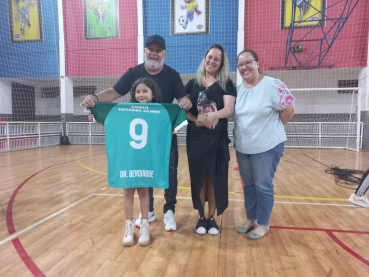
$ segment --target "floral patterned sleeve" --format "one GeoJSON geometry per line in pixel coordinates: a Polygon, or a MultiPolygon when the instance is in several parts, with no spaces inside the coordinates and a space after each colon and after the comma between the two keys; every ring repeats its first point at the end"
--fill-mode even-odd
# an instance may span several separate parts
{"type": "Polygon", "coordinates": [[[271,98],[273,106],[276,110],[283,110],[289,106],[295,103],[295,99],[294,97],[284,83],[278,79],[275,79],[271,93],[271,98]]]}

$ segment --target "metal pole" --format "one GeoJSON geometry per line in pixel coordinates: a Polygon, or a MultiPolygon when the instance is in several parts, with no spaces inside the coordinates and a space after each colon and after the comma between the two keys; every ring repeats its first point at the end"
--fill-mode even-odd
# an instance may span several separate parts
{"type": "Polygon", "coordinates": [[[318,125],[319,131],[319,137],[318,148],[321,148],[322,146],[322,126],[320,121],[318,125]]]}
{"type": "Polygon", "coordinates": [[[137,54],[138,56],[138,64],[140,64],[144,62],[143,54],[144,46],[143,24],[143,5],[142,0],[137,0],[137,12],[138,30],[138,34],[137,38],[138,46],[137,44],[138,50],[137,54]]]}
{"type": "Polygon", "coordinates": [[[8,152],[10,149],[10,145],[9,130],[9,123],[6,123],[7,137],[7,148],[8,152]]]}
{"type": "MultiPolygon", "coordinates": [[[[244,31],[244,27],[245,21],[244,23],[245,5],[245,1],[243,0],[239,0],[238,3],[238,26],[237,45],[237,56],[243,49],[244,51],[244,44],[245,40],[244,31]]],[[[241,84],[243,81],[243,79],[239,73],[239,72],[236,68],[237,76],[237,85],[241,84]]]]}
{"type": "Polygon", "coordinates": [[[361,113],[361,88],[359,88],[357,98],[358,98],[357,103],[358,106],[357,111],[357,134],[356,147],[356,151],[359,152],[360,148],[360,131],[361,113]]]}
{"type": "Polygon", "coordinates": [[[93,123],[89,122],[89,143],[91,146],[92,142],[92,135],[91,132],[92,134],[91,130],[92,126],[91,124],[93,123]]]}
{"type": "Polygon", "coordinates": [[[38,123],[38,135],[39,141],[38,142],[38,146],[41,147],[41,128],[40,124],[42,123],[38,123]]]}

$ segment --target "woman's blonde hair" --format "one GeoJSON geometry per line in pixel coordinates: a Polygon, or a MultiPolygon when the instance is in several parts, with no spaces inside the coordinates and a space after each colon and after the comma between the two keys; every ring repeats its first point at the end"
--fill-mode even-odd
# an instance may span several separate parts
{"type": "Polygon", "coordinates": [[[200,86],[204,86],[203,85],[202,83],[205,78],[206,74],[205,66],[206,58],[210,50],[214,48],[220,50],[222,53],[222,61],[220,66],[216,73],[217,81],[224,91],[226,90],[226,85],[229,80],[230,80],[229,65],[228,59],[225,50],[222,46],[218,44],[213,44],[215,45],[210,46],[205,55],[201,63],[198,68],[197,75],[197,81],[200,86]]]}

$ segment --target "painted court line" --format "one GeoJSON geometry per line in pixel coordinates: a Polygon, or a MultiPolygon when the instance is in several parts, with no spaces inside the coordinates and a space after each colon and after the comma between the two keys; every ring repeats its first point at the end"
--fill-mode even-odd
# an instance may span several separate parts
{"type": "Polygon", "coordinates": [[[334,232],[329,231],[325,232],[330,236],[332,240],[333,240],[345,250],[350,254],[368,266],[369,266],[369,261],[364,258],[347,246],[332,233],[334,232]]]}
{"type": "Polygon", "coordinates": [[[20,235],[37,226],[58,215],[72,207],[91,197],[92,196],[94,196],[94,194],[92,194],[62,209],[43,219],[20,231],[13,234],[7,238],[1,241],[0,240],[0,245],[4,244],[5,243],[10,240],[12,240],[20,235]]]}
{"type": "MultiPolygon", "coordinates": [[[[35,173],[29,177],[18,186],[13,192],[10,198],[7,206],[6,215],[6,224],[8,231],[9,235],[13,235],[16,232],[13,220],[13,216],[12,214],[14,202],[17,195],[21,188],[31,179],[40,173],[54,166],[49,166],[35,173]]],[[[28,254],[19,239],[19,238],[12,239],[12,243],[19,256],[23,262],[30,271],[34,276],[43,277],[45,276],[43,272],[40,269],[34,262],[28,254]]]]}
{"type": "MultiPolygon", "coordinates": [[[[7,238],[1,241],[0,240],[0,245],[1,245],[7,242],[16,238],[20,235],[43,223],[52,218],[60,214],[74,206],[93,196],[114,196],[121,197],[124,195],[122,194],[109,194],[97,193],[95,194],[91,194],[84,198],[71,204],[64,208],[39,221],[24,229],[20,231],[13,234],[7,238]]],[[[308,205],[325,205],[334,206],[353,207],[357,207],[359,206],[351,205],[336,204],[318,203],[311,203],[289,202],[277,202],[277,201],[274,203],[281,204],[287,204],[308,205]]],[[[180,199],[190,200],[193,198],[189,197],[180,197],[178,196],[175,198],[180,199]]],[[[229,201],[241,202],[245,201],[241,199],[229,199],[229,201]]],[[[164,198],[164,196],[154,196],[154,198],[164,198]]],[[[136,198],[139,195],[135,195],[136,198]]],[[[334,231],[337,232],[339,231],[334,231]]],[[[347,232],[349,231],[344,231],[347,232]]]]}
{"type": "MultiPolygon", "coordinates": [[[[282,196],[276,195],[273,197],[277,198],[292,199],[312,200],[332,201],[341,201],[348,202],[348,199],[336,198],[328,198],[308,197],[288,196],[282,196]]],[[[80,157],[86,152],[83,152],[76,156],[76,162],[82,167],[86,169],[103,175],[107,175],[107,173],[96,170],[85,165],[80,161],[80,157]]],[[[190,187],[186,187],[178,186],[178,188],[182,189],[191,190],[191,188],[190,187]]],[[[243,192],[228,192],[230,194],[241,193],[243,192]]],[[[236,168],[233,169],[236,170],[236,168]]],[[[238,166],[237,169],[238,171],[238,166]]]]}
{"type": "Polygon", "coordinates": [[[335,232],[341,233],[345,233],[364,234],[369,235],[369,232],[359,231],[351,231],[341,230],[327,229],[309,228],[289,227],[274,226],[270,226],[271,229],[279,229],[303,231],[317,231],[324,232],[335,242],[343,249],[353,256],[354,257],[366,265],[369,266],[369,260],[367,260],[343,243],[334,233],[335,232]]]}
{"type": "MultiPolygon", "coordinates": [[[[273,203],[282,204],[289,204],[306,205],[310,205],[327,206],[331,206],[350,207],[359,208],[359,206],[353,205],[338,204],[320,203],[310,203],[292,202],[282,202],[276,201],[273,203]]],[[[95,194],[93,195],[108,196],[123,196],[123,194],[95,194]]],[[[245,202],[244,201],[243,199],[229,199],[229,201],[241,202],[245,202]]],[[[189,197],[180,197],[178,196],[175,198],[180,199],[185,199],[189,200],[193,198],[189,197]]],[[[152,196],[155,198],[164,198],[164,196],[152,196]]],[[[137,196],[136,194],[135,196],[137,196]]]]}
{"type": "MultiPolygon", "coordinates": [[[[122,197],[122,194],[90,194],[90,195],[66,207],[55,213],[20,231],[13,234],[6,239],[0,241],[0,245],[1,245],[10,240],[11,240],[18,253],[25,264],[34,276],[45,276],[41,270],[37,266],[29,256],[20,241],[18,236],[39,225],[67,210],[72,207],[93,196],[117,196],[122,197]]],[[[364,258],[348,247],[333,234],[333,232],[353,233],[358,234],[369,234],[369,232],[357,231],[333,230],[327,229],[307,228],[285,227],[274,226],[270,226],[270,228],[279,229],[305,230],[310,231],[324,231],[339,245],[346,251],[353,256],[368,266],[369,266],[369,261],[364,258]]],[[[27,179],[17,188],[13,195],[15,195],[26,182],[34,176],[48,168],[46,168],[38,172],[27,179]]],[[[192,199],[189,197],[176,197],[182,199],[192,199]]],[[[239,199],[230,199],[230,201],[244,201],[239,199]]],[[[153,196],[159,198],[164,198],[164,196],[153,196]]],[[[306,203],[309,204],[319,204],[317,203],[306,203]]],[[[289,202],[285,203],[293,204],[289,202]]],[[[134,195],[137,197],[139,195],[134,195]]]]}
{"type": "Polygon", "coordinates": [[[329,232],[344,233],[363,234],[369,235],[369,231],[354,231],[346,230],[330,229],[312,228],[294,227],[273,226],[272,226],[270,226],[270,228],[275,229],[295,230],[304,231],[318,231],[329,232]]]}

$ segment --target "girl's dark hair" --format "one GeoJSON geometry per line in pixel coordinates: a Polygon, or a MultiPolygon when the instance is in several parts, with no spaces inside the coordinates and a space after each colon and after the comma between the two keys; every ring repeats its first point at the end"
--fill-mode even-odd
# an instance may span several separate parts
{"type": "Polygon", "coordinates": [[[138,103],[135,96],[135,91],[138,85],[142,83],[146,85],[152,92],[153,96],[152,103],[163,103],[163,98],[160,89],[157,84],[153,79],[147,78],[142,78],[137,80],[136,80],[132,86],[130,91],[131,99],[131,103],[138,103]]]}
{"type": "MultiPolygon", "coordinates": [[[[242,51],[237,55],[236,64],[236,65],[238,64],[238,60],[240,55],[246,52],[250,53],[255,61],[258,62],[259,62],[258,56],[257,56],[256,52],[255,52],[252,50],[247,49],[242,51]]],[[[258,70],[260,74],[260,70],[258,68],[258,70]]]]}

